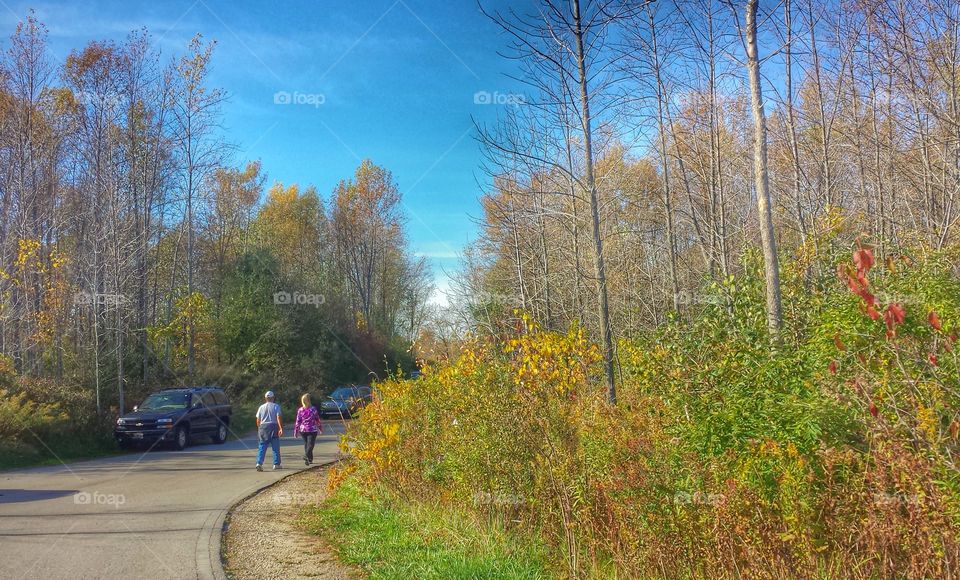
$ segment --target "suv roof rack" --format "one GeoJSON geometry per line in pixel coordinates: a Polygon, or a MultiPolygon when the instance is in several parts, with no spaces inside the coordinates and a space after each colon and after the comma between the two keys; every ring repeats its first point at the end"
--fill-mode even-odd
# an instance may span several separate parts
{"type": "Polygon", "coordinates": [[[162,389],[158,392],[192,391],[198,391],[219,390],[223,390],[219,387],[213,386],[203,386],[201,387],[175,387],[164,389],[162,389]]]}

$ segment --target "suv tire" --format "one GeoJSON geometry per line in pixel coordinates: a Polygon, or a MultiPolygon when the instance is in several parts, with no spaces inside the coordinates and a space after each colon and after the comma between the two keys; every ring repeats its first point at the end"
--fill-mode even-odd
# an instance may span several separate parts
{"type": "Polygon", "coordinates": [[[213,442],[217,444],[222,444],[226,442],[228,435],[228,428],[226,423],[222,421],[218,420],[218,424],[217,431],[213,437],[213,442]]]}
{"type": "Polygon", "coordinates": [[[173,443],[174,449],[179,451],[184,450],[188,446],[189,442],[189,433],[186,427],[182,426],[178,426],[176,430],[173,443]]]}

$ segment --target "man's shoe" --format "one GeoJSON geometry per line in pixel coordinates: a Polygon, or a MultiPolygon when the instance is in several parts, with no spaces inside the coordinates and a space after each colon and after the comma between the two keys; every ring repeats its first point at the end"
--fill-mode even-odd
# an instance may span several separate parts
{"type": "Polygon", "coordinates": [[[280,464],[275,464],[274,463],[273,468],[274,471],[282,469],[280,464]]]}
{"type": "Polygon", "coordinates": [[[263,471],[262,466],[259,464],[257,464],[256,467],[256,471],[261,472],[263,471]]]}

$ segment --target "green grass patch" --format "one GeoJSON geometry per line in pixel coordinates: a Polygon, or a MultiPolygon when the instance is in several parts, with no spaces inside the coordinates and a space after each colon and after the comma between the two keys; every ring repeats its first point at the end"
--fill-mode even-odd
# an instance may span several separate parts
{"type": "Polygon", "coordinates": [[[230,430],[230,439],[238,439],[243,437],[256,429],[255,415],[257,409],[261,403],[257,402],[233,403],[230,430]]]}
{"type": "Polygon", "coordinates": [[[112,439],[108,439],[101,437],[65,437],[59,441],[44,441],[47,445],[51,446],[52,451],[35,439],[33,444],[25,442],[13,441],[6,441],[0,442],[0,470],[52,465],[127,453],[118,448],[112,439]]]}
{"type": "Polygon", "coordinates": [[[334,547],[343,562],[361,567],[373,578],[541,578],[552,577],[546,565],[545,550],[537,544],[452,509],[444,509],[418,504],[405,504],[393,498],[362,491],[351,478],[321,505],[304,508],[300,517],[300,524],[311,533],[322,536],[334,547]]]}

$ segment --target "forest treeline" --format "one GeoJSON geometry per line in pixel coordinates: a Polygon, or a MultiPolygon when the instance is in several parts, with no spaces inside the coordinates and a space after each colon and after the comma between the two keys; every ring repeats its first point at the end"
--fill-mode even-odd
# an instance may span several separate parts
{"type": "Polygon", "coordinates": [[[482,237],[470,250],[462,284],[467,322],[489,329],[501,325],[515,307],[528,312],[547,329],[562,329],[577,321],[610,349],[615,339],[655,328],[677,312],[684,315],[699,308],[699,290],[712,281],[722,282],[741,271],[740,258],[752,247],[765,252],[767,278],[777,274],[777,253],[792,259],[815,254],[820,239],[841,219],[847,231],[865,234],[876,243],[881,258],[915,244],[939,250],[955,245],[960,181],[960,62],[957,3],[948,1],[818,2],[805,0],[735,3],[707,0],[631,3],[608,1],[541,4],[542,11],[505,10],[488,14],[510,43],[528,90],[493,123],[479,128],[494,186],[483,199],[482,237]],[[755,62],[759,74],[755,91],[749,72],[755,62]]]}
{"type": "Polygon", "coordinates": [[[17,27],[0,59],[0,360],[4,388],[25,392],[35,403],[58,403],[75,418],[133,406],[147,388],[216,383],[241,391],[251,384],[321,392],[338,384],[371,381],[388,368],[412,368],[409,345],[421,325],[431,280],[424,261],[409,252],[397,185],[389,171],[366,160],[326,197],[312,187],[267,182],[266,171],[258,161],[237,160],[236,148],[224,141],[219,110],[229,95],[209,82],[215,44],[197,36],[175,58],[161,56],[147,31],[134,31],[124,42],[96,41],[71,51],[64,61],[54,61],[48,48],[46,28],[31,15],[17,27]]]}

